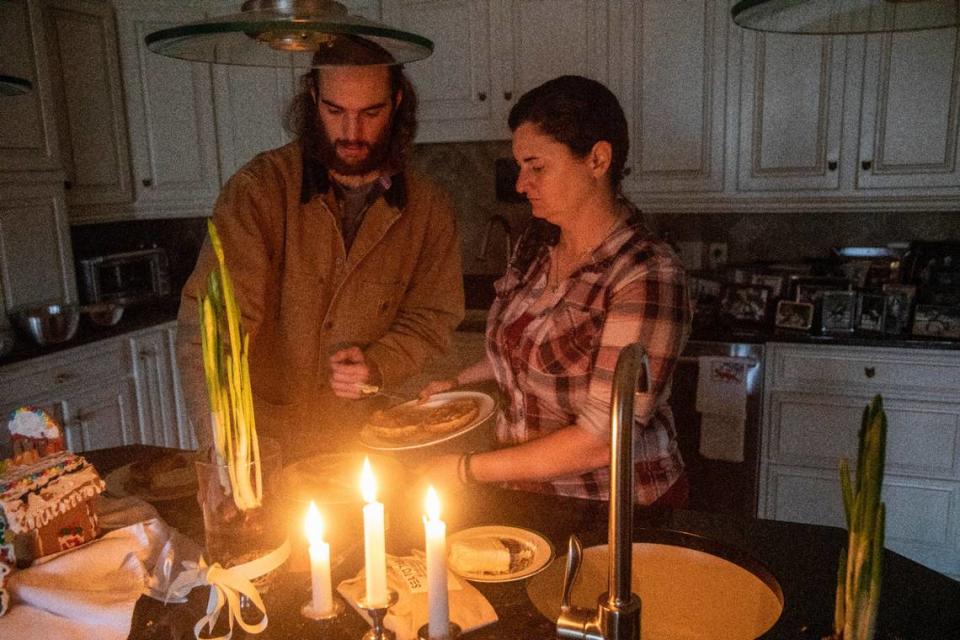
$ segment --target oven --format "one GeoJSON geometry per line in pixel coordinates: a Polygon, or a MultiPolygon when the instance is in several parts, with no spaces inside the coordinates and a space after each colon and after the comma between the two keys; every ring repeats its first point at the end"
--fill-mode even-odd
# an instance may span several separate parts
{"type": "Polygon", "coordinates": [[[670,404],[674,414],[678,442],[690,480],[689,509],[751,517],[756,516],[758,500],[763,371],[763,344],[735,343],[691,340],[688,344],[678,363],[674,376],[670,404]],[[743,462],[732,462],[707,458],[700,454],[701,416],[696,409],[697,387],[701,357],[728,357],[744,365],[746,394],[743,455],[743,462]]]}

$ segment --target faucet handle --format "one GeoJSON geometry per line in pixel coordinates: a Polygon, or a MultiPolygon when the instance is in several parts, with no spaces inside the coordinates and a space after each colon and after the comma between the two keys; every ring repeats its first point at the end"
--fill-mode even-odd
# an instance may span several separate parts
{"type": "Polygon", "coordinates": [[[582,564],[582,544],[577,535],[573,534],[569,536],[568,545],[568,552],[561,598],[561,611],[565,613],[569,612],[572,608],[571,601],[572,590],[582,564]]]}

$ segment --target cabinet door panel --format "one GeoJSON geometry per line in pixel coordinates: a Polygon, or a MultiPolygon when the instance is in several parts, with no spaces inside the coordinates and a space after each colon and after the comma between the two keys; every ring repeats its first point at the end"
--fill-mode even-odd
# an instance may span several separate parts
{"type": "Polygon", "coordinates": [[[133,382],[130,378],[123,378],[114,383],[83,392],[71,400],[68,422],[70,430],[78,434],[82,450],[100,449],[131,444],[138,442],[135,429],[136,419],[134,410],[136,399],[136,394],[133,382]]]}
{"type": "Polygon", "coordinates": [[[743,59],[741,85],[741,126],[739,156],[739,187],[745,190],[786,189],[836,189],[839,185],[839,162],[846,56],[844,41],[839,38],[756,33],[744,31],[743,59]]]}
{"type": "Polygon", "coordinates": [[[723,188],[724,112],[726,101],[726,50],[728,19],[723,7],[713,0],[683,0],[669,3],[639,3],[628,5],[631,11],[623,20],[624,59],[628,59],[633,72],[624,81],[624,105],[631,128],[631,173],[624,184],[628,190],[636,188],[645,193],[664,191],[718,191],[723,188]]]}
{"type": "Polygon", "coordinates": [[[428,58],[407,66],[406,70],[418,93],[419,104],[418,113],[419,127],[418,142],[489,139],[498,131],[503,133],[499,137],[509,137],[504,123],[499,123],[492,90],[490,38],[491,8],[489,0],[383,0],[383,20],[392,26],[417,33],[432,40],[435,52],[428,58]]]}
{"type": "Polygon", "coordinates": [[[127,130],[120,75],[113,13],[108,4],[73,0],[45,0],[43,6],[46,40],[50,58],[52,88],[56,99],[62,163],[68,179],[67,202],[70,206],[103,203],[131,202],[133,198],[127,144],[127,130]]]}
{"type": "Polygon", "coordinates": [[[281,146],[290,139],[283,127],[283,116],[294,92],[295,82],[299,75],[289,68],[270,68],[221,65],[214,68],[214,78],[218,145],[223,182],[227,180],[238,169],[258,153],[281,146]]]}
{"type": "Polygon", "coordinates": [[[52,300],[77,301],[72,254],[67,229],[65,205],[60,184],[32,188],[0,187],[0,292],[7,310],[19,306],[52,300]]]}
{"type": "Polygon", "coordinates": [[[926,187],[960,187],[960,170],[957,166],[958,115],[960,111],[960,88],[958,32],[954,29],[940,29],[921,32],[887,34],[868,38],[865,72],[858,184],[859,188],[926,187]]]}
{"type": "MultiPolygon", "coordinates": [[[[767,455],[771,461],[835,469],[841,458],[846,458],[855,465],[862,412],[870,396],[835,395],[773,392],[770,399],[769,431],[766,443],[767,455]]],[[[888,420],[886,467],[887,472],[937,478],[960,480],[960,405],[944,403],[918,402],[887,396],[884,402],[888,420]]]]}
{"type": "MultiPolygon", "coordinates": [[[[144,43],[145,36],[151,32],[203,15],[180,11],[175,14],[120,7],[118,15],[120,46],[128,111],[138,205],[162,204],[166,202],[193,203],[196,213],[207,213],[219,189],[219,177],[213,109],[210,65],[169,58],[149,52],[144,43]]],[[[171,208],[158,208],[158,213],[178,214],[171,208]]]]}
{"type": "Polygon", "coordinates": [[[27,170],[50,170],[59,168],[60,160],[53,114],[53,103],[48,79],[48,67],[40,15],[36,6],[23,0],[0,1],[0,72],[30,81],[33,85],[32,90],[22,95],[3,97],[0,101],[0,170],[22,171],[27,170]]]}

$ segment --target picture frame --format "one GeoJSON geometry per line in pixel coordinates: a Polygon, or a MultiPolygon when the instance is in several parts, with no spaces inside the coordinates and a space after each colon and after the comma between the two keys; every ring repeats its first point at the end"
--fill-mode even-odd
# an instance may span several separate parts
{"type": "Polygon", "coordinates": [[[858,297],[857,304],[857,318],[855,327],[857,331],[868,333],[882,333],[884,329],[885,305],[885,296],[881,294],[861,292],[858,297]]]}
{"type": "Polygon", "coordinates": [[[756,273],[751,275],[750,284],[765,286],[771,290],[771,298],[776,299],[783,297],[784,283],[785,281],[783,275],[762,273],[756,273]]]}
{"type": "Polygon", "coordinates": [[[770,288],[762,286],[747,284],[728,284],[725,288],[720,308],[722,317],[728,321],[741,323],[760,324],[766,321],[768,316],[770,299],[770,288]]]}
{"type": "Polygon", "coordinates": [[[793,285],[794,289],[791,296],[795,301],[810,303],[816,305],[819,303],[824,293],[830,291],[850,291],[850,282],[840,278],[825,278],[804,278],[795,280],[793,285]]]}
{"type": "Polygon", "coordinates": [[[857,293],[852,291],[823,291],[821,298],[821,330],[825,333],[850,333],[854,331],[857,307],[857,293]]]}
{"type": "Polygon", "coordinates": [[[953,306],[917,305],[914,314],[912,329],[912,335],[956,339],[960,339],[960,307],[953,306]]]}
{"type": "Polygon", "coordinates": [[[906,331],[909,325],[912,296],[906,292],[901,290],[891,290],[885,291],[884,298],[884,333],[891,335],[901,335],[906,331]]]}
{"type": "Polygon", "coordinates": [[[785,300],[780,300],[777,304],[774,323],[776,328],[795,331],[809,331],[813,325],[814,308],[814,304],[785,300]]]}

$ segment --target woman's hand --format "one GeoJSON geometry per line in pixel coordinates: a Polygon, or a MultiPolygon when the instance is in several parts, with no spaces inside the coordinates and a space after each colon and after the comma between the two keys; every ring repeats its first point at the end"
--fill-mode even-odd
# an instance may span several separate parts
{"type": "Polygon", "coordinates": [[[434,394],[450,391],[457,388],[459,385],[458,381],[454,378],[437,380],[429,382],[418,394],[419,402],[425,402],[434,394]]]}

